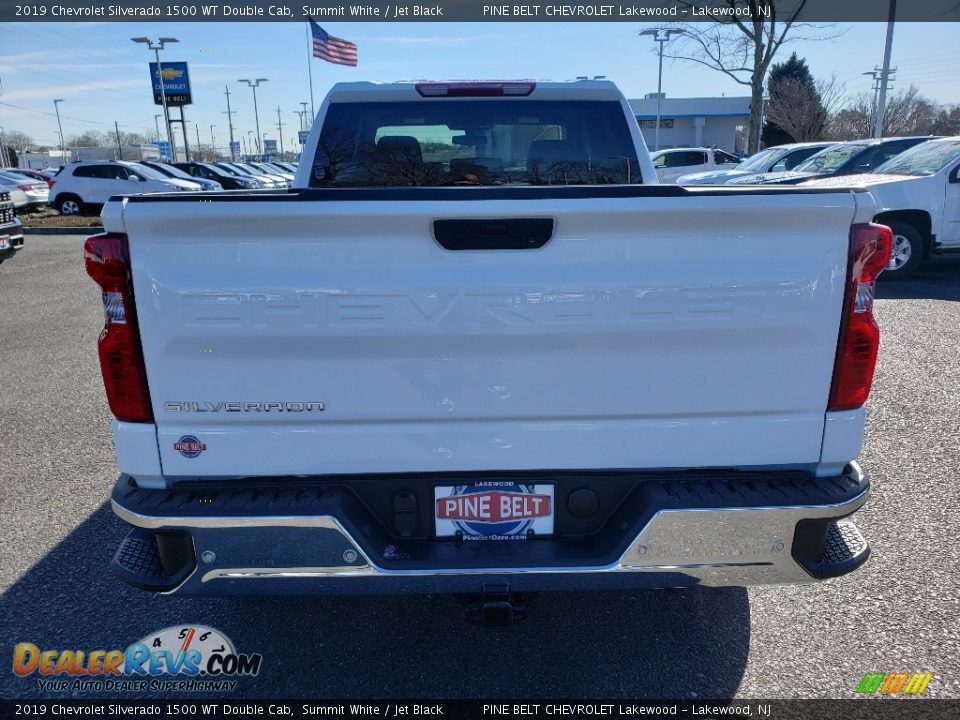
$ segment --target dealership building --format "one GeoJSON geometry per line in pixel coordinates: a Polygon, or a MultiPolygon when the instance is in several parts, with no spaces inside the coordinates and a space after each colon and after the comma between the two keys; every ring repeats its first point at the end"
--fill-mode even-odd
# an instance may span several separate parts
{"type": "MultiPolygon", "coordinates": [[[[661,101],[660,149],[679,147],[715,147],[738,155],[746,149],[746,131],[749,121],[751,97],[675,98],[663,97],[661,101]]],[[[648,147],[653,150],[657,111],[657,93],[651,93],[641,99],[630,99],[629,103],[639,124],[648,147]]]]}

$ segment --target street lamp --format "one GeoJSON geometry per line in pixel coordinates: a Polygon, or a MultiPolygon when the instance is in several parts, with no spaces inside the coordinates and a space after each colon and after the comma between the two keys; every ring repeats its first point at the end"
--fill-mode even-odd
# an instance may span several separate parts
{"type": "Polygon", "coordinates": [[[768,94],[764,93],[761,98],[760,112],[757,135],[757,143],[756,147],[758,152],[761,148],[762,133],[765,119],[766,102],[769,102],[770,98],[768,94]]]}
{"type": "Polygon", "coordinates": [[[151,39],[147,37],[130,38],[134,42],[147,45],[149,50],[153,50],[155,53],[157,68],[157,78],[160,87],[166,133],[172,161],[176,161],[176,155],[170,123],[169,114],[166,97],[160,57],[160,51],[163,50],[167,43],[175,43],[179,41],[175,38],[161,37],[155,42],[151,39]]]}
{"type": "Polygon", "coordinates": [[[254,145],[254,137],[253,139],[254,131],[249,129],[247,132],[248,140],[247,144],[248,150],[248,157],[254,154],[255,146],[258,154],[259,152],[259,140],[257,140],[257,146],[254,145]]]}
{"type": "Polygon", "coordinates": [[[256,94],[256,89],[261,83],[269,81],[265,78],[257,78],[252,81],[248,79],[239,79],[238,82],[245,83],[252,89],[255,112],[256,131],[257,139],[257,155],[261,154],[260,141],[261,136],[260,132],[258,110],[256,94]]]}
{"type": "Polygon", "coordinates": [[[663,51],[665,43],[669,41],[671,35],[684,33],[683,29],[667,28],[655,28],[646,30],[640,32],[639,35],[644,36],[652,36],[655,42],[659,43],[659,57],[656,123],[654,149],[655,151],[659,149],[659,135],[661,120],[662,86],[662,71],[663,51]]]}
{"type": "Polygon", "coordinates": [[[59,103],[63,102],[63,99],[54,99],[53,101],[55,108],[60,136],[61,162],[65,164],[66,162],[64,140],[61,121],[59,113],[59,103]]]}

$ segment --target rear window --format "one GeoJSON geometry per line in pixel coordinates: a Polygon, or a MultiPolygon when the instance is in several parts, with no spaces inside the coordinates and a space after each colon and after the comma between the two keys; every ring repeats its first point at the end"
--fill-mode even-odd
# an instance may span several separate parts
{"type": "Polygon", "coordinates": [[[567,102],[520,100],[474,101],[443,100],[419,102],[331,104],[324,121],[310,180],[311,187],[344,187],[526,185],[563,185],[633,184],[642,182],[634,146],[621,105],[616,102],[567,102]]]}
{"type": "Polygon", "coordinates": [[[702,165],[706,165],[706,157],[704,151],[671,151],[658,156],[654,159],[654,166],[658,168],[665,168],[684,167],[702,165]]]}

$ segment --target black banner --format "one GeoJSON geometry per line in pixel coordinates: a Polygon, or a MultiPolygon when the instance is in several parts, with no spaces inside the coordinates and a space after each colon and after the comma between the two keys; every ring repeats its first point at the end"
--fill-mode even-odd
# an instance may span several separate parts
{"type": "Polygon", "coordinates": [[[647,718],[694,718],[701,720],[745,717],[778,720],[842,718],[846,720],[906,720],[937,719],[960,716],[960,700],[929,700],[868,697],[848,700],[705,700],[701,701],[593,700],[393,700],[389,701],[325,700],[251,700],[194,699],[140,701],[120,700],[0,700],[0,718],[93,717],[224,718],[275,717],[298,718],[334,717],[367,718],[450,718],[469,720],[492,718],[528,718],[532,720],[546,720],[552,718],[601,718],[608,720],[647,718]]]}
{"type": "MultiPolygon", "coordinates": [[[[797,7],[802,6],[798,20],[806,22],[846,22],[887,21],[889,5],[885,0],[776,0],[755,2],[718,0],[602,0],[598,2],[528,2],[524,3],[472,0],[406,1],[361,0],[355,3],[340,1],[272,2],[268,0],[176,0],[170,3],[139,0],[37,0],[33,2],[15,2],[0,0],[0,21],[5,22],[241,22],[303,22],[309,17],[325,23],[350,22],[412,22],[435,21],[460,22],[568,22],[572,21],[643,22],[749,22],[760,13],[764,19],[788,19],[797,7]]],[[[923,0],[916,2],[899,2],[896,12],[897,22],[960,22],[960,0],[923,0]]]]}

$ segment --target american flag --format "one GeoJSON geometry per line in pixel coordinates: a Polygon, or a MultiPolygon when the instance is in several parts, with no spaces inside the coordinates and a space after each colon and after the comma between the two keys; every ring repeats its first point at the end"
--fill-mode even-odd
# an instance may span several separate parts
{"type": "Polygon", "coordinates": [[[334,64],[357,66],[357,46],[350,42],[330,35],[315,22],[311,19],[310,24],[313,42],[313,56],[334,64]]]}

